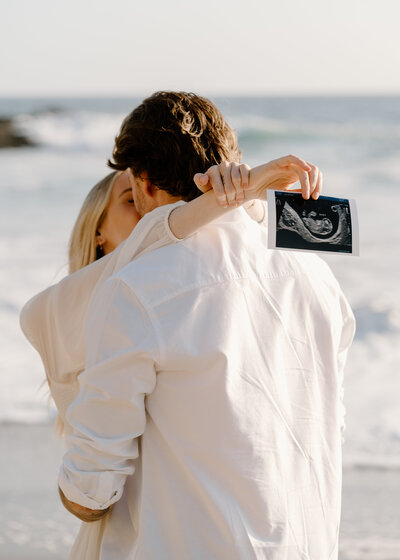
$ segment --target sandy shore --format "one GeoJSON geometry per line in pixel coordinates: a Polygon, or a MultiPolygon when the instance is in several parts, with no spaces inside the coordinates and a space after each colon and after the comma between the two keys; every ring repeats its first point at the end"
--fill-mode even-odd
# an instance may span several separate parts
{"type": "Polygon", "coordinates": [[[56,560],[66,559],[79,527],[80,522],[65,510],[59,501],[57,493],[57,476],[60,460],[63,453],[63,444],[52,435],[52,428],[48,426],[2,425],[0,430],[0,560],[56,560]]]}
{"type": "MultiPolygon", "coordinates": [[[[0,425],[0,560],[66,560],[79,526],[79,521],[64,510],[58,500],[57,487],[57,473],[64,446],[53,437],[51,426],[0,425]]],[[[344,471],[343,505],[340,560],[400,560],[400,472],[393,470],[358,469],[344,471]]]]}

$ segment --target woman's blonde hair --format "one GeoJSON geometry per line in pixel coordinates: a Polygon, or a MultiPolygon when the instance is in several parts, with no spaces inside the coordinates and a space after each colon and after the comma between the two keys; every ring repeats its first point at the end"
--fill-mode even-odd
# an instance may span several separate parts
{"type": "Polygon", "coordinates": [[[101,250],[98,246],[96,237],[100,226],[105,218],[109,201],[115,181],[120,172],[114,171],[97,183],[90,191],[86,197],[71,233],[69,244],[69,272],[72,273],[82,268],[95,261],[103,255],[101,250]]]}

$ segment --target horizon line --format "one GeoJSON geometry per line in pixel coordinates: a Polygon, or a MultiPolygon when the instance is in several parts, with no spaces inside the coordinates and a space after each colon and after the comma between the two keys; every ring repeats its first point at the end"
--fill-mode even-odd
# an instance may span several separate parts
{"type": "MultiPolygon", "coordinates": [[[[237,98],[269,98],[283,97],[290,98],[313,97],[400,97],[400,90],[393,92],[355,92],[289,92],[237,93],[209,92],[206,96],[218,98],[220,97],[237,98]]],[[[0,99],[30,99],[63,98],[79,99],[92,98],[96,98],[100,99],[111,98],[119,99],[132,97],[137,98],[145,98],[153,93],[136,92],[91,93],[48,93],[14,93],[0,94],[0,99]]],[[[189,91],[180,89],[174,90],[169,89],[165,91],[189,91]]],[[[205,95],[203,91],[199,95],[205,95]]],[[[153,90],[157,92],[162,90],[153,90]]]]}

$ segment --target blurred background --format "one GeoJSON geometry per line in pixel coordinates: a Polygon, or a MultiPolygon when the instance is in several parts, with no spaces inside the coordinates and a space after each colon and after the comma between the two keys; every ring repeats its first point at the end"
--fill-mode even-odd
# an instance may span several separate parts
{"type": "Polygon", "coordinates": [[[0,24],[0,557],[5,559],[66,558],[79,525],[59,504],[55,489],[61,446],[50,433],[56,410],[49,400],[40,360],[19,330],[18,315],[26,300],[67,274],[67,245],[70,232],[86,193],[107,171],[106,162],[123,117],[146,96],[159,89],[194,91],[211,98],[237,132],[245,163],[253,166],[292,152],[318,165],[324,173],[324,194],[356,199],[359,210],[361,257],[326,256],[354,310],[358,327],[346,368],[345,401],[347,411],[341,551],[340,560],[392,560],[400,558],[400,490],[398,482],[400,463],[400,301],[398,295],[400,268],[400,231],[397,205],[400,201],[400,40],[398,32],[400,5],[397,0],[336,0],[335,4],[317,0],[268,2],[249,0],[244,4],[236,0],[147,2],[91,0],[2,0],[0,24]]]}

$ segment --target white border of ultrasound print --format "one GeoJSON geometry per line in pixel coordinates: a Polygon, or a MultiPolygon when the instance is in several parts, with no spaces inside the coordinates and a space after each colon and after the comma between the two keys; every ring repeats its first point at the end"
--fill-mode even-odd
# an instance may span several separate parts
{"type": "MultiPolygon", "coordinates": [[[[349,203],[351,217],[352,237],[352,253],[331,251],[325,251],[306,249],[286,248],[276,247],[276,215],[275,190],[267,190],[268,214],[268,248],[272,249],[288,251],[299,251],[308,253],[312,252],[315,253],[344,256],[359,256],[359,225],[356,201],[353,199],[346,199],[349,203]]],[[[339,197],[343,199],[345,197],[339,197]]]]}

